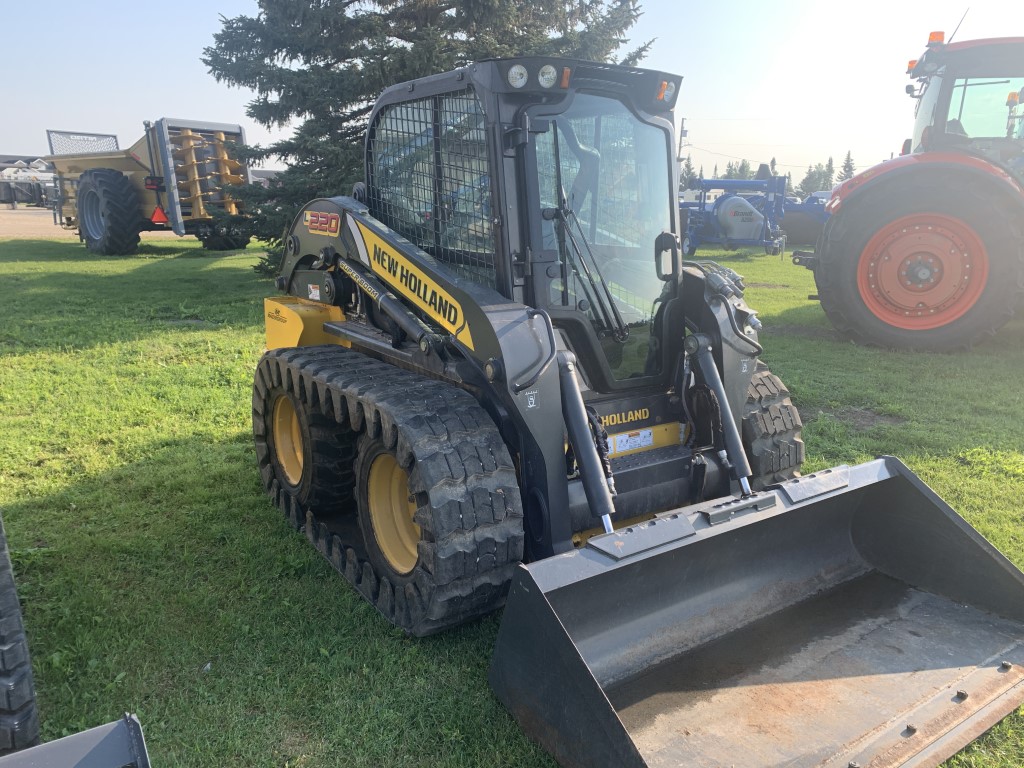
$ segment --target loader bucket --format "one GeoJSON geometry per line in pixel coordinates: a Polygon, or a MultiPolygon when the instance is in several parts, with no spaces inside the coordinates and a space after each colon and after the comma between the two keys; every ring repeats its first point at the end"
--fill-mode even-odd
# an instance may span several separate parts
{"type": "Polygon", "coordinates": [[[513,580],[491,665],[490,685],[524,730],[566,766],[805,767],[936,766],[1024,702],[1024,575],[899,461],[888,457],[853,467],[839,467],[788,482],[747,499],[718,500],[660,515],[651,521],[592,539],[584,548],[519,568],[513,580]]]}

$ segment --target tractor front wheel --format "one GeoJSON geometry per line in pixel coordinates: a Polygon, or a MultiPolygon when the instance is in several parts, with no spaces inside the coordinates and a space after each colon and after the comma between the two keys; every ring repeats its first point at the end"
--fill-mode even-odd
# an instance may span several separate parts
{"type": "Polygon", "coordinates": [[[815,274],[821,305],[836,329],[858,343],[894,348],[945,351],[966,348],[992,334],[1010,319],[1024,289],[1024,228],[1003,197],[976,183],[964,184],[950,179],[940,183],[886,186],[840,210],[825,232],[815,274]],[[955,202],[949,194],[950,188],[958,190],[955,202]]]}

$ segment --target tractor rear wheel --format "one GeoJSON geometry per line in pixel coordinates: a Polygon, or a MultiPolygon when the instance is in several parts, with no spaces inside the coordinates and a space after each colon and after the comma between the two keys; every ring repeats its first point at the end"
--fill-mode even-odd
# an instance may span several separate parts
{"type": "Polygon", "coordinates": [[[1024,227],[1001,195],[981,184],[951,178],[938,181],[931,179],[928,188],[905,182],[884,186],[840,210],[826,229],[814,274],[822,307],[836,329],[858,343],[894,348],[945,351],[967,348],[995,333],[1013,314],[1024,288],[1024,227]],[[949,189],[956,190],[956,200],[951,199],[949,189]]]}
{"type": "Polygon", "coordinates": [[[253,422],[257,454],[266,490],[296,527],[304,527],[311,542],[384,617],[412,635],[429,635],[501,607],[514,569],[523,557],[524,536],[520,493],[512,460],[494,423],[471,395],[446,383],[424,378],[340,346],[271,350],[257,367],[253,404],[253,422]]]}
{"type": "Polygon", "coordinates": [[[31,666],[18,597],[4,529],[0,520],[0,754],[5,754],[34,745],[39,740],[39,724],[31,666]]]}
{"type": "Polygon", "coordinates": [[[799,414],[790,397],[790,393],[779,378],[770,372],[765,364],[759,361],[748,388],[742,421],[742,438],[752,471],[751,485],[754,490],[759,490],[768,485],[790,479],[797,475],[805,457],[804,443],[801,436],[802,422],[799,414]]]}
{"type": "Polygon", "coordinates": [[[124,255],[134,253],[139,243],[140,222],[138,193],[128,178],[118,171],[107,169],[93,169],[80,174],[77,191],[77,210],[80,236],[90,251],[104,255],[124,255]]]}

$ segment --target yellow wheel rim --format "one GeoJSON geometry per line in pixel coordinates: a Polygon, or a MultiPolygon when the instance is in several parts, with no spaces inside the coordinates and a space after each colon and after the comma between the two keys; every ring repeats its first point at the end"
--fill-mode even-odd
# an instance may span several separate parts
{"type": "Polygon", "coordinates": [[[412,571],[418,559],[417,546],[421,536],[420,527],[412,520],[417,507],[410,499],[408,475],[391,454],[381,453],[371,464],[368,477],[367,490],[369,512],[375,538],[379,548],[391,567],[399,574],[406,574],[412,571]]]}
{"type": "Polygon", "coordinates": [[[282,395],[276,399],[273,407],[272,424],[274,449],[277,462],[283,472],[288,483],[296,487],[301,481],[304,463],[304,455],[301,430],[298,417],[294,405],[288,396],[282,395]]]}

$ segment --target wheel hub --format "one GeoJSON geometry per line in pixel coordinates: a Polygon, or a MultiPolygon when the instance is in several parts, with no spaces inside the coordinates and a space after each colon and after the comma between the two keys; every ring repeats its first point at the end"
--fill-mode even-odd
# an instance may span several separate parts
{"type": "Polygon", "coordinates": [[[297,413],[290,397],[282,394],[275,401],[272,414],[273,443],[276,459],[289,485],[298,486],[302,477],[304,462],[304,452],[301,429],[297,413]]]}
{"type": "Polygon", "coordinates": [[[972,227],[960,219],[932,213],[919,213],[900,218],[881,228],[870,240],[861,254],[857,274],[859,293],[867,308],[877,317],[888,324],[908,330],[924,330],[941,327],[958,319],[973,307],[984,290],[988,275],[988,258],[984,243],[972,227]]]}
{"type": "Polygon", "coordinates": [[[372,461],[368,475],[367,499],[374,536],[381,552],[393,569],[400,574],[406,574],[412,571],[418,560],[417,545],[421,537],[421,529],[413,520],[417,507],[410,492],[408,474],[390,453],[382,453],[372,461]]]}
{"type": "Polygon", "coordinates": [[[902,285],[907,289],[913,291],[920,291],[927,290],[942,280],[943,272],[942,263],[930,254],[915,254],[910,258],[905,260],[899,269],[902,285]]]}
{"type": "Polygon", "coordinates": [[[92,190],[88,190],[80,196],[77,204],[80,228],[84,231],[85,236],[89,239],[97,240],[103,237],[103,218],[98,194],[92,190]]]}

